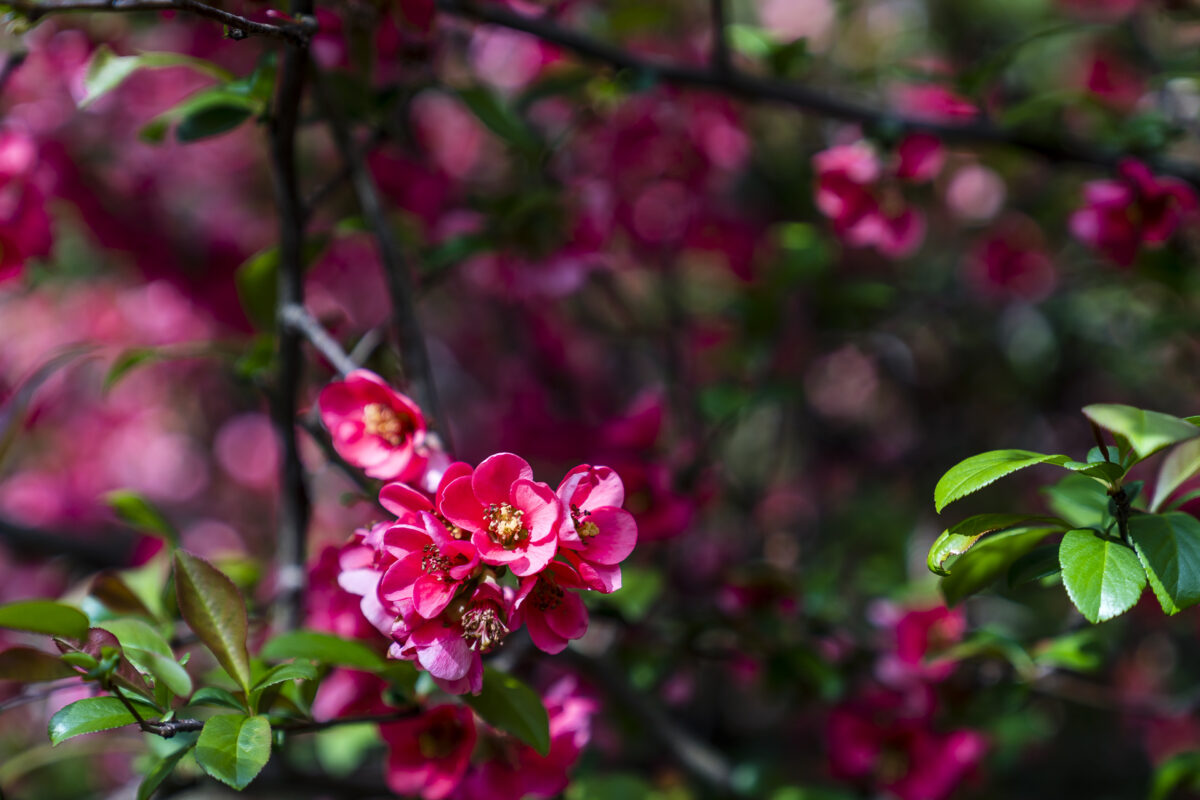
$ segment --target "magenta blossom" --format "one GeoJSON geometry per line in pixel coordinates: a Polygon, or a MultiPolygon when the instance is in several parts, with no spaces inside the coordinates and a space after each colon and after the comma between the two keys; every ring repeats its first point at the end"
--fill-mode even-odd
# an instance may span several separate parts
{"type": "Polygon", "coordinates": [[[513,604],[512,627],[525,624],[535,645],[544,652],[555,654],[566,648],[568,641],[580,638],[586,633],[588,625],[588,613],[579,595],[570,590],[584,588],[579,576],[571,567],[560,562],[552,562],[540,573],[523,578],[513,604]]]}
{"type": "Polygon", "coordinates": [[[383,546],[396,560],[383,575],[379,584],[379,595],[384,604],[406,618],[414,612],[425,619],[433,619],[446,608],[465,580],[473,574],[479,562],[478,554],[472,543],[454,538],[449,531],[428,512],[422,512],[421,527],[410,525],[395,525],[385,533],[383,546]]]}
{"type": "Polygon", "coordinates": [[[407,796],[418,795],[426,800],[440,800],[449,796],[459,784],[468,766],[477,736],[473,713],[466,706],[442,705],[431,709],[418,718],[380,725],[380,732],[387,746],[386,777],[388,785],[394,793],[407,796]]]}
{"type": "Polygon", "coordinates": [[[1084,207],[1076,211],[1070,219],[1070,227],[1073,234],[1087,245],[1121,266],[1128,266],[1133,263],[1142,244],[1157,245],[1164,243],[1197,207],[1197,199],[1193,190],[1181,180],[1169,177],[1155,177],[1142,162],[1125,158],[1118,167],[1118,179],[1088,182],[1084,188],[1084,207]]]}
{"type": "Polygon", "coordinates": [[[516,800],[555,797],[565,790],[569,782],[568,771],[576,763],[591,737],[591,719],[599,710],[598,704],[590,698],[579,695],[575,678],[568,677],[560,680],[550,687],[543,700],[549,716],[550,749],[546,756],[541,756],[530,747],[507,737],[497,737],[490,741],[497,755],[470,769],[455,796],[455,800],[516,800]]]}
{"type": "Polygon", "coordinates": [[[343,382],[330,383],[321,391],[319,403],[322,420],[329,431],[336,451],[350,463],[364,469],[367,475],[384,480],[411,480],[418,477],[428,456],[424,446],[425,420],[420,410],[412,400],[388,386],[379,376],[367,370],[359,369],[350,373],[343,382]]]}
{"type": "Polygon", "coordinates": [[[416,617],[411,625],[398,618],[391,635],[395,641],[389,654],[400,659],[414,660],[434,677],[444,690],[456,694],[481,692],[483,673],[481,654],[490,651],[500,644],[509,632],[507,605],[500,589],[494,582],[486,581],[480,584],[469,598],[455,602],[434,619],[426,620],[416,617]]]}
{"type": "Polygon", "coordinates": [[[441,511],[449,521],[472,534],[472,541],[485,563],[508,566],[516,576],[523,577],[539,572],[554,557],[558,545],[557,531],[563,515],[562,505],[547,484],[532,481],[532,469],[525,460],[511,453],[500,453],[485,459],[472,475],[460,477],[450,482],[442,493],[441,511]]]}
{"type": "Polygon", "coordinates": [[[976,244],[966,262],[969,279],[980,294],[989,297],[1004,299],[1014,296],[1032,302],[1039,302],[1051,295],[1057,282],[1057,274],[1052,260],[1046,251],[1040,230],[1032,220],[1019,216],[1012,216],[1004,219],[976,244]]]}
{"type": "Polygon", "coordinates": [[[637,543],[638,529],[633,516],[622,508],[625,497],[624,485],[619,475],[609,467],[581,465],[567,473],[557,490],[558,497],[568,510],[559,531],[559,542],[566,556],[577,568],[587,587],[607,593],[619,588],[621,579],[618,565],[631,553],[637,543]]]}
{"type": "Polygon", "coordinates": [[[900,695],[891,692],[871,691],[856,700],[833,710],[830,715],[826,732],[830,770],[836,778],[904,800],[945,800],[979,764],[987,748],[986,739],[977,731],[959,730],[943,733],[935,731],[928,714],[910,712],[900,695]]]}

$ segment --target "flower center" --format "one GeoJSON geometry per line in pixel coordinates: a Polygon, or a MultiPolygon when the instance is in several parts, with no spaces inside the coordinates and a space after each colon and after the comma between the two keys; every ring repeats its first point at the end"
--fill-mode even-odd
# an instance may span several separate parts
{"type": "Polygon", "coordinates": [[[436,546],[432,543],[427,545],[423,548],[422,569],[426,574],[431,574],[437,572],[443,572],[447,570],[451,567],[451,562],[439,552],[436,546]]]}
{"type": "Polygon", "coordinates": [[[529,531],[523,521],[524,511],[516,508],[507,503],[489,505],[484,513],[488,521],[488,530],[493,540],[506,549],[512,549],[527,540],[529,536],[529,531]]]}
{"type": "Polygon", "coordinates": [[[550,581],[539,579],[532,592],[531,599],[535,607],[542,612],[554,611],[561,603],[564,595],[564,590],[556,584],[550,581]]]}
{"type": "Polygon", "coordinates": [[[363,412],[364,429],[367,434],[378,436],[394,447],[400,446],[404,440],[407,431],[405,423],[393,409],[381,403],[370,403],[364,407],[363,412]]]}
{"type": "Polygon", "coordinates": [[[422,756],[428,759],[438,759],[447,757],[455,752],[463,738],[463,729],[454,718],[442,717],[435,721],[424,731],[418,737],[419,748],[422,756]]]}
{"type": "Polygon", "coordinates": [[[591,511],[582,511],[576,505],[572,504],[571,509],[572,521],[577,532],[585,542],[594,537],[600,533],[598,526],[594,522],[584,519],[590,515],[591,511]]]}
{"type": "Polygon", "coordinates": [[[457,540],[463,540],[469,538],[469,533],[462,528],[451,522],[442,514],[436,510],[431,512],[436,519],[442,523],[451,537],[457,540]]]}
{"type": "Polygon", "coordinates": [[[469,642],[471,649],[484,653],[489,652],[500,643],[509,632],[508,628],[500,619],[493,605],[473,606],[462,616],[463,638],[469,642]]]}

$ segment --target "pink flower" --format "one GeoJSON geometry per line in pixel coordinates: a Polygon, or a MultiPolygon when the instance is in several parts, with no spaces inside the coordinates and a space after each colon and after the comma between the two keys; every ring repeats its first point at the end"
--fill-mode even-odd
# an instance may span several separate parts
{"type": "Polygon", "coordinates": [[[38,164],[38,145],[27,135],[10,129],[0,132],[0,281],[17,276],[29,259],[49,255],[52,245],[51,219],[45,207],[46,197],[34,180],[38,164]]]}
{"type": "Polygon", "coordinates": [[[426,619],[433,619],[445,609],[466,579],[472,575],[480,560],[475,548],[469,541],[458,540],[428,512],[422,512],[420,527],[412,525],[394,525],[384,534],[383,548],[396,559],[383,575],[379,584],[379,595],[385,606],[397,610],[400,616],[409,617],[413,612],[426,619]]]}
{"type": "Polygon", "coordinates": [[[598,704],[590,698],[579,695],[575,678],[568,677],[555,682],[543,699],[548,713],[551,745],[547,756],[542,756],[530,747],[507,737],[492,740],[494,756],[470,770],[455,796],[456,800],[521,800],[528,797],[547,798],[559,795],[569,785],[568,771],[576,763],[591,737],[591,719],[599,709],[598,704]]]}
{"type": "Polygon", "coordinates": [[[426,620],[416,617],[411,625],[403,619],[397,619],[392,634],[395,641],[389,653],[393,657],[415,661],[434,677],[443,689],[453,694],[478,693],[482,688],[483,669],[480,655],[490,651],[500,644],[509,631],[506,621],[509,615],[503,595],[495,583],[488,581],[480,584],[469,599],[452,605],[434,619],[426,620]]]}
{"type": "Polygon", "coordinates": [[[467,769],[477,736],[473,713],[466,706],[442,705],[431,709],[418,718],[380,725],[380,732],[388,748],[386,764],[386,779],[389,787],[398,795],[418,795],[426,800],[440,800],[449,796],[458,786],[467,769]]]}
{"type": "Polygon", "coordinates": [[[367,475],[384,480],[411,480],[418,477],[428,456],[422,449],[426,425],[420,410],[412,400],[388,386],[379,376],[367,370],[360,369],[348,374],[345,381],[328,384],[320,393],[319,403],[322,420],[329,431],[336,451],[350,463],[364,469],[367,475]]]}
{"type": "Polygon", "coordinates": [[[539,573],[523,578],[513,603],[512,627],[525,624],[535,645],[544,652],[555,654],[565,649],[569,640],[579,639],[586,633],[588,625],[588,612],[579,596],[573,590],[584,588],[578,574],[569,566],[560,562],[552,562],[539,573]]]}
{"type": "Polygon", "coordinates": [[[472,533],[472,541],[485,563],[508,566],[516,576],[523,577],[538,572],[554,557],[558,545],[557,532],[563,513],[562,504],[546,484],[534,482],[532,470],[525,460],[511,453],[500,453],[485,459],[472,475],[459,477],[446,486],[441,499],[441,511],[450,522],[472,533]]]}
{"type": "Polygon", "coordinates": [[[921,84],[898,86],[894,92],[895,103],[901,111],[926,119],[943,122],[963,122],[974,118],[979,112],[977,107],[951,90],[937,84],[921,84]]]}
{"type": "Polygon", "coordinates": [[[607,593],[619,588],[621,578],[618,566],[636,546],[638,531],[633,515],[623,509],[625,493],[620,476],[610,468],[581,465],[567,473],[557,490],[557,495],[569,512],[559,530],[559,543],[568,559],[575,564],[588,587],[607,593]]]}
{"type": "Polygon", "coordinates": [[[1165,242],[1196,208],[1197,198],[1191,187],[1181,180],[1169,177],[1156,178],[1145,165],[1133,159],[1124,159],[1118,167],[1118,179],[1088,182],[1084,188],[1084,206],[1071,216],[1070,227],[1073,235],[1121,266],[1132,264],[1142,244],[1157,245],[1165,242]]]}
{"type": "Polygon", "coordinates": [[[1002,298],[1014,296],[1033,302],[1044,300],[1053,292],[1057,279],[1055,268],[1045,249],[1040,231],[1034,221],[1014,215],[1002,221],[975,246],[967,261],[968,276],[981,295],[1002,298]]]}
{"type": "Polygon", "coordinates": [[[887,171],[883,169],[873,148],[864,141],[834,147],[816,154],[813,160],[817,178],[815,202],[819,210],[832,221],[835,232],[852,246],[874,248],[884,255],[893,258],[903,258],[915,252],[923,240],[925,229],[924,217],[905,202],[899,185],[900,181],[924,182],[933,178],[940,169],[944,158],[940,143],[936,138],[921,134],[908,137],[899,146],[895,165],[887,171]]]}
{"type": "Polygon", "coordinates": [[[902,800],[945,800],[979,763],[988,747],[983,734],[969,730],[956,730],[945,734],[936,732],[929,717],[922,713],[912,714],[898,694],[873,690],[862,697],[831,712],[826,731],[830,769],[834,776],[871,790],[882,790],[902,800]]]}
{"type": "Polygon", "coordinates": [[[899,687],[921,682],[935,682],[943,680],[951,674],[955,666],[954,660],[936,659],[940,652],[961,640],[966,628],[966,621],[961,611],[938,606],[927,609],[905,611],[891,626],[896,640],[894,650],[881,659],[879,671],[889,684],[899,687]]]}

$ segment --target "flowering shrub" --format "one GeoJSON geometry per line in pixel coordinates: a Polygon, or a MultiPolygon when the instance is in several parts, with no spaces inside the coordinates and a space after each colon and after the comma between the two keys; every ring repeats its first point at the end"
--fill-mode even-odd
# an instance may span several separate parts
{"type": "Polygon", "coordinates": [[[885,799],[1181,797],[1200,788],[1200,732],[1193,693],[1200,580],[1200,424],[1195,343],[1200,33],[1193,4],[1179,0],[597,2],[568,0],[228,3],[223,0],[10,0],[0,89],[0,796],[63,800],[241,792],[254,796],[520,800],[885,799]]]}

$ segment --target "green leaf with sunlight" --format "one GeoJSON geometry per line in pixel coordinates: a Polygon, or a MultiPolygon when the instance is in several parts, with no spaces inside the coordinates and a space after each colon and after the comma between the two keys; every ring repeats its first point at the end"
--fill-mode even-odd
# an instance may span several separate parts
{"type": "Polygon", "coordinates": [[[1059,552],[1064,584],[1071,600],[1079,611],[1091,622],[1099,623],[1124,613],[1137,602],[1147,582],[1146,574],[1133,550],[1122,542],[1106,537],[1086,528],[1068,531],[1062,541],[1059,552]]]}

